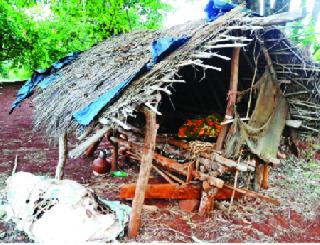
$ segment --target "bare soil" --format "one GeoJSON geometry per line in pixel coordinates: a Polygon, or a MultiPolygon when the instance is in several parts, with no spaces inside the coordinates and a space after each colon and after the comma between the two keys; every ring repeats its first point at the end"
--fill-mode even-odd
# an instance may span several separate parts
{"type": "MultiPolygon", "coordinates": [[[[156,205],[159,209],[155,212],[143,212],[140,234],[136,239],[121,238],[121,242],[151,242],[155,241],[170,242],[199,242],[203,241],[212,242],[320,242],[320,162],[316,159],[319,155],[319,142],[311,141],[300,145],[303,160],[290,156],[277,168],[271,170],[270,177],[270,188],[261,192],[275,198],[281,202],[281,206],[274,206],[257,199],[245,197],[235,201],[228,215],[229,201],[215,202],[215,208],[208,217],[201,217],[196,213],[188,213],[180,210],[176,200],[147,200],[146,204],[156,205]]],[[[54,176],[55,167],[57,162],[57,146],[47,144],[48,140],[40,133],[32,134],[32,107],[29,99],[9,117],[8,112],[19,86],[11,85],[0,88],[0,191],[4,192],[5,181],[11,173],[15,156],[19,158],[18,171],[26,171],[39,175],[54,176]]],[[[75,160],[70,160],[65,169],[65,178],[72,179],[92,188],[101,196],[114,200],[118,200],[119,186],[123,183],[131,183],[135,181],[139,170],[137,166],[129,166],[122,157],[122,167],[129,175],[128,177],[118,178],[107,175],[100,177],[93,176],[91,170],[91,163],[93,159],[80,158],[75,160]]],[[[13,222],[6,223],[0,218],[0,242],[33,242],[22,232],[16,230],[13,222]]],[[[100,147],[110,147],[105,141],[100,147]]],[[[131,205],[131,201],[122,201],[125,203],[131,205]]],[[[152,173],[153,177],[160,178],[156,174],[152,173]]],[[[73,146],[75,142],[71,142],[69,147],[73,146]]],[[[6,200],[0,199],[0,204],[6,200]]]]}

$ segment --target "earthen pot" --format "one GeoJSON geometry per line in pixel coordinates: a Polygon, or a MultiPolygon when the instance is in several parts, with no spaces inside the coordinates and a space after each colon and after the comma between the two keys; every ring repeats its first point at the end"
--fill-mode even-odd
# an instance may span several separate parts
{"type": "Polygon", "coordinates": [[[110,171],[111,167],[111,163],[110,160],[106,159],[107,154],[106,153],[105,151],[101,150],[99,153],[98,159],[97,157],[93,162],[92,166],[93,174],[95,175],[99,175],[104,174],[110,171]]]}

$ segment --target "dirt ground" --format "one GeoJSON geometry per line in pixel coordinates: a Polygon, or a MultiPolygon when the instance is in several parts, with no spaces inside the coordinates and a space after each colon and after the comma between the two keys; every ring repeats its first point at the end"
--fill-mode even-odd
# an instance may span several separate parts
{"type": "MultiPolygon", "coordinates": [[[[319,157],[319,143],[310,140],[300,145],[303,159],[298,159],[290,155],[278,168],[272,169],[270,175],[270,188],[261,192],[279,200],[281,205],[276,207],[261,200],[245,197],[235,201],[231,208],[231,212],[228,214],[229,201],[215,202],[215,208],[207,218],[201,217],[196,213],[188,213],[180,210],[176,200],[147,200],[146,204],[158,205],[158,212],[144,212],[142,216],[142,224],[140,235],[133,241],[124,236],[120,242],[151,242],[155,241],[178,242],[320,242],[320,161],[313,159],[319,157]]],[[[10,116],[7,113],[19,86],[12,85],[0,88],[0,193],[5,191],[5,181],[11,173],[15,156],[18,155],[18,171],[26,171],[39,175],[54,176],[57,159],[57,146],[47,144],[49,140],[39,133],[32,134],[32,109],[30,99],[26,102],[10,116]]],[[[118,178],[107,175],[103,177],[94,177],[91,172],[91,165],[92,159],[82,159],[69,161],[65,169],[65,178],[72,179],[92,188],[101,196],[111,200],[118,200],[119,185],[123,183],[131,183],[135,181],[138,173],[138,167],[125,164],[121,167],[129,173],[128,177],[118,178]]],[[[5,223],[0,212],[0,242],[32,242],[24,233],[16,230],[13,223],[5,223]]],[[[106,142],[100,147],[108,147],[106,142]]],[[[70,142],[69,148],[73,146],[74,142],[70,142]]],[[[0,204],[6,201],[0,198],[0,204]]],[[[130,201],[122,201],[130,205],[130,201]]],[[[156,177],[155,173],[151,174],[156,177]]]]}

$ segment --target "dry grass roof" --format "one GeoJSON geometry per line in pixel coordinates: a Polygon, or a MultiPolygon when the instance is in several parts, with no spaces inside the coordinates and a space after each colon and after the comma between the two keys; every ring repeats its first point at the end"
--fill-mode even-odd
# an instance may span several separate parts
{"type": "MultiPolygon", "coordinates": [[[[247,13],[240,12],[240,8],[236,8],[213,22],[197,21],[191,22],[162,31],[135,31],[117,36],[103,42],[84,52],[72,63],[59,71],[60,77],[56,82],[40,93],[34,99],[35,107],[34,124],[36,130],[43,129],[48,136],[56,136],[65,131],[70,132],[83,128],[73,119],[72,114],[95,100],[101,95],[121,82],[137,71],[147,62],[151,60],[151,43],[156,39],[167,36],[181,37],[189,35],[193,37],[184,45],[154,66],[152,70],[132,82],[114,102],[103,109],[96,119],[91,123],[91,127],[100,127],[98,119],[105,118],[104,123],[111,127],[115,124],[114,118],[124,122],[140,105],[152,101],[160,89],[170,89],[178,74],[181,64],[193,62],[202,63],[193,54],[208,51],[205,47],[209,43],[213,43],[224,34],[230,35],[235,32],[239,35],[257,37],[255,41],[259,39],[270,39],[268,32],[274,33],[275,27],[267,27],[263,30],[251,30],[252,26],[247,13]],[[244,27],[234,30],[233,26],[244,27]]],[[[285,49],[274,40],[271,44],[278,49],[274,52],[282,52],[283,54],[275,55],[271,54],[274,64],[277,69],[278,80],[293,80],[284,91],[287,95],[292,110],[302,117],[320,118],[319,105],[320,90],[318,65],[292,45],[285,49]],[[284,70],[291,74],[291,77],[286,77],[287,74],[281,71],[282,65],[284,70]],[[310,114],[310,107],[315,108],[316,114],[310,114]],[[282,55],[285,59],[276,59],[282,55]],[[305,67],[304,71],[301,67],[305,67]]],[[[319,129],[319,124],[312,120],[307,120],[305,126],[315,130],[319,129]]],[[[252,41],[245,50],[252,60],[252,53],[255,45],[252,41]]],[[[282,35],[285,44],[289,43],[283,34],[277,30],[277,35],[282,35]]]]}

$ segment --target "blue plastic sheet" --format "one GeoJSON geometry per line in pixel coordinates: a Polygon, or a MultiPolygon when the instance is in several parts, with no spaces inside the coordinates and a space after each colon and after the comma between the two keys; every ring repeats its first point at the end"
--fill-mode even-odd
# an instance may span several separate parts
{"type": "Polygon", "coordinates": [[[73,53],[69,54],[65,57],[57,61],[50,67],[44,70],[35,71],[31,78],[21,87],[17,94],[16,99],[13,103],[11,109],[9,112],[10,115],[12,113],[14,109],[21,105],[21,104],[24,100],[32,95],[34,91],[38,86],[42,89],[44,89],[55,81],[58,75],[59,74],[56,74],[60,69],[68,64],[79,56],[80,52],[75,52],[77,53],[73,53]]]}
{"type": "Polygon", "coordinates": [[[190,36],[187,36],[180,38],[166,37],[158,39],[152,42],[152,63],[153,65],[160,61],[167,55],[181,46],[187,42],[191,37],[190,36]]]}
{"type": "Polygon", "coordinates": [[[214,20],[228,12],[237,6],[238,5],[228,3],[223,1],[217,0],[209,0],[205,8],[206,16],[207,21],[214,21],[214,20]]]}
{"type": "Polygon", "coordinates": [[[143,66],[128,78],[116,86],[112,88],[105,93],[100,96],[94,101],[80,110],[74,113],[73,112],[73,116],[77,121],[78,123],[84,126],[87,126],[94,118],[107,104],[111,103],[113,99],[117,97],[128,85],[133,79],[146,72],[147,70],[147,64],[143,66]]]}
{"type": "MultiPolygon", "coordinates": [[[[206,13],[206,20],[209,21],[214,21],[214,20],[228,12],[237,6],[236,4],[227,3],[227,2],[219,0],[209,0],[204,10],[206,13]]],[[[253,12],[249,9],[244,8],[243,7],[242,12],[246,12],[250,13],[255,16],[261,16],[257,13],[253,12]]]]}
{"type": "Polygon", "coordinates": [[[98,114],[101,110],[119,96],[122,91],[136,78],[151,69],[153,65],[160,61],[167,55],[175,50],[187,42],[191,38],[189,37],[176,38],[170,37],[166,37],[153,41],[152,46],[152,63],[147,63],[133,74],[127,79],[116,86],[117,87],[112,88],[105,93],[100,96],[94,101],[80,110],[74,113],[73,116],[78,123],[86,127],[98,114]]]}

